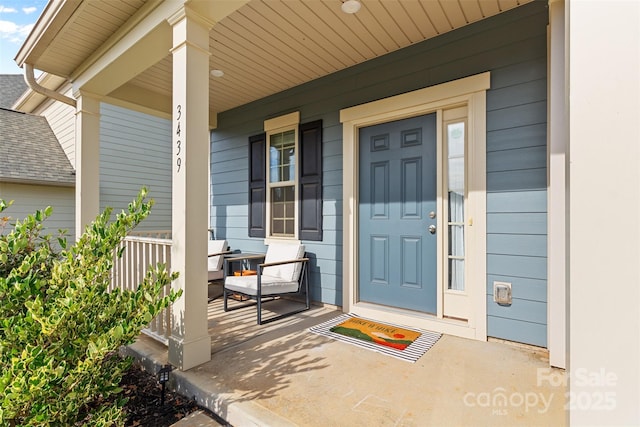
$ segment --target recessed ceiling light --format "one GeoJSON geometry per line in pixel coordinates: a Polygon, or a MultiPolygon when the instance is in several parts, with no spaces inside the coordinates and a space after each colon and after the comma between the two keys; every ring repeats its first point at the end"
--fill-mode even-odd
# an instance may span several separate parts
{"type": "Polygon", "coordinates": [[[220,77],[224,76],[224,72],[222,70],[216,69],[212,69],[210,73],[212,77],[220,77]]]}
{"type": "Polygon", "coordinates": [[[341,8],[343,12],[349,14],[353,14],[359,11],[361,7],[361,3],[357,0],[347,0],[342,2],[341,8]]]}

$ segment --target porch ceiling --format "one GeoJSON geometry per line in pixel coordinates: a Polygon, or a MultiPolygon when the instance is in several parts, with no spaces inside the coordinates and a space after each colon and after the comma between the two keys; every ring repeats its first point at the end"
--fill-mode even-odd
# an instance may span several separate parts
{"type": "MultiPolygon", "coordinates": [[[[341,12],[341,0],[251,0],[218,22],[210,32],[210,68],[225,71],[222,78],[209,77],[210,108],[213,113],[227,110],[366,61],[532,1],[526,0],[361,0],[362,7],[358,13],[351,15],[341,12]]],[[[26,62],[43,71],[73,79],[79,71],[91,66],[102,46],[123,37],[123,28],[148,16],[159,3],[153,0],[51,0],[41,18],[53,17],[46,26],[42,25],[40,34],[31,35],[35,47],[28,51],[23,47],[17,58],[19,63],[26,62]]],[[[170,99],[172,91],[172,69],[171,54],[167,45],[167,56],[140,72],[110,95],[117,98],[127,98],[126,94],[147,94],[156,99],[170,99]]],[[[156,102],[156,108],[168,111],[171,102],[156,102]]],[[[193,0],[194,8],[204,0],[193,0]]]]}

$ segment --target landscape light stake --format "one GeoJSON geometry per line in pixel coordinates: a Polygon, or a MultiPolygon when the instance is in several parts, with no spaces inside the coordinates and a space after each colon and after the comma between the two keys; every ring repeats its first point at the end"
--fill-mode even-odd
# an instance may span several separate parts
{"type": "Polygon", "coordinates": [[[165,365],[160,369],[157,374],[158,381],[161,385],[162,386],[161,397],[161,406],[165,405],[164,404],[165,394],[165,386],[169,379],[170,372],[172,371],[172,366],[170,365],[165,365]]]}

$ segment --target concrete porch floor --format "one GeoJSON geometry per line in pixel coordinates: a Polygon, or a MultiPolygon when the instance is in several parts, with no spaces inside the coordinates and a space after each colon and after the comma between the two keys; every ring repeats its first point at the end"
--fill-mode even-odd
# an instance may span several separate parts
{"type": "MultiPolygon", "coordinates": [[[[185,372],[173,371],[170,385],[185,396],[196,397],[198,402],[235,426],[411,426],[548,425],[566,425],[564,371],[549,368],[545,353],[498,342],[481,342],[445,335],[415,363],[410,363],[311,333],[307,328],[340,315],[340,311],[314,306],[308,311],[262,326],[255,325],[255,307],[224,313],[221,298],[209,303],[209,330],[212,337],[212,361],[185,372]]],[[[152,372],[167,361],[167,348],[146,336],[142,336],[128,348],[152,372]]],[[[275,311],[291,301],[276,301],[265,305],[275,311]]]]}

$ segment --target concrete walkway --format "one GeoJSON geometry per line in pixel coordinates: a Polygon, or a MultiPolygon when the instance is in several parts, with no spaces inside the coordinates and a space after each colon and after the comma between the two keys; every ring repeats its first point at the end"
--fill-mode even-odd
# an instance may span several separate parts
{"type": "MultiPolygon", "coordinates": [[[[307,328],[339,315],[335,310],[317,307],[298,315],[267,325],[255,326],[255,308],[223,313],[220,300],[209,303],[209,324],[212,337],[212,361],[186,372],[173,371],[170,385],[185,396],[196,398],[199,404],[209,409],[236,427],[247,426],[476,426],[551,425],[566,425],[564,372],[549,368],[545,353],[504,343],[474,341],[445,335],[414,364],[310,333],[307,328]]],[[[158,365],[166,363],[166,347],[143,335],[128,349],[154,372],[158,365]]],[[[272,302],[272,308],[277,311],[279,302],[272,302]]]]}
{"type": "Polygon", "coordinates": [[[198,411],[189,415],[171,426],[174,427],[217,427],[222,425],[214,420],[213,418],[204,413],[204,411],[198,411]]]}

